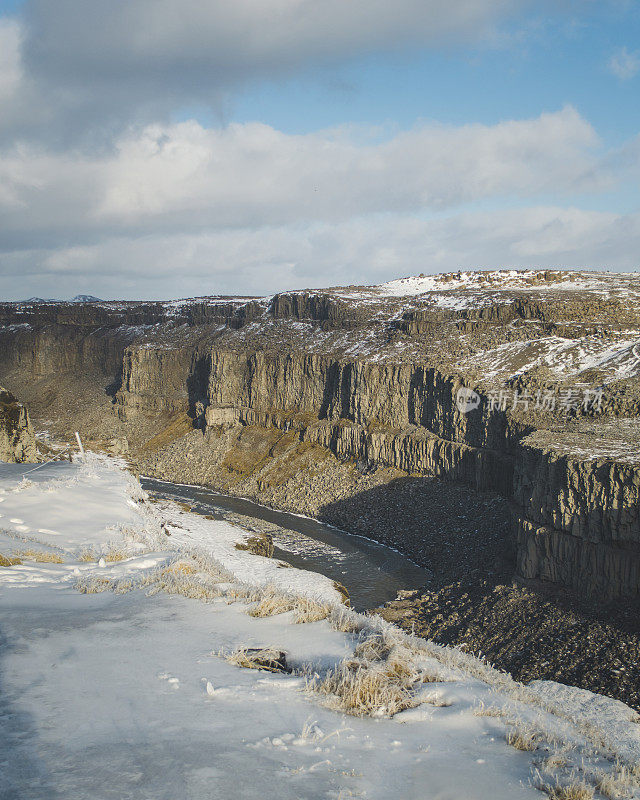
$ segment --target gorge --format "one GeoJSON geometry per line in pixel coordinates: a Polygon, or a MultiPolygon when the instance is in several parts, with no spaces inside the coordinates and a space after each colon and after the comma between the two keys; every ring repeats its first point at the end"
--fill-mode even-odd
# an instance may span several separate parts
{"type": "Polygon", "coordinates": [[[639,394],[640,286],[634,275],[529,271],[420,276],[382,285],[281,293],[269,298],[202,298],[174,302],[6,303],[0,306],[0,379],[28,406],[39,430],[66,442],[80,429],[88,446],[126,457],[137,472],[171,481],[203,485],[289,511],[306,514],[394,547],[435,573],[431,594],[458,583],[489,581],[485,594],[514,581],[522,592],[608,608],[634,608],[640,592],[640,461],[639,394]],[[464,407],[470,389],[477,405],[464,407]]]}

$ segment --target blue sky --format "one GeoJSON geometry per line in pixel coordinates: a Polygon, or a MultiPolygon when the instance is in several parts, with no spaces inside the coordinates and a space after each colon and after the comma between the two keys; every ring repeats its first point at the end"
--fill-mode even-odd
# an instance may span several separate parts
{"type": "Polygon", "coordinates": [[[617,144],[640,132],[640,85],[638,80],[622,80],[609,69],[610,58],[622,47],[640,48],[640,3],[622,7],[584,3],[595,7],[581,17],[570,15],[547,19],[531,18],[529,30],[512,29],[502,44],[471,47],[451,46],[431,53],[417,48],[408,52],[364,57],[338,68],[309,70],[288,80],[263,82],[242,92],[230,105],[229,118],[245,121],[258,117],[288,132],[305,132],[346,122],[410,126],[422,119],[458,124],[470,122],[494,123],[504,119],[530,116],[572,104],[595,126],[606,144],[617,144]]]}
{"type": "Polygon", "coordinates": [[[382,0],[284,0],[209,0],[115,0],[108,5],[95,0],[0,0],[0,220],[0,291],[6,296],[90,293],[113,297],[273,291],[287,287],[387,280],[406,274],[464,268],[552,266],[637,270],[640,262],[640,3],[617,0],[548,3],[501,0],[400,0],[393,5],[382,0]],[[26,288],[15,285],[18,271],[26,288]]]}

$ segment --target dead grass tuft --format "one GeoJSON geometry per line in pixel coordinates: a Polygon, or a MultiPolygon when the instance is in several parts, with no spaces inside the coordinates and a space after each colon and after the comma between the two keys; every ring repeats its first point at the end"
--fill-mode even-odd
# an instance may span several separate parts
{"type": "Polygon", "coordinates": [[[526,752],[532,752],[538,749],[541,740],[539,734],[534,731],[528,731],[522,728],[515,728],[507,733],[505,738],[508,744],[518,750],[526,752]]]}
{"type": "Polygon", "coordinates": [[[106,562],[118,562],[131,557],[131,553],[127,552],[127,550],[118,545],[110,542],[107,549],[102,556],[106,562]]]}
{"type": "Polygon", "coordinates": [[[354,656],[369,662],[381,661],[387,658],[390,654],[392,648],[382,633],[375,632],[369,635],[357,644],[354,652],[354,656]]]}
{"type": "Polygon", "coordinates": [[[224,656],[226,660],[230,663],[243,668],[274,672],[291,671],[287,669],[286,659],[286,655],[280,650],[273,648],[257,648],[253,649],[239,649],[229,655],[224,656]]]}
{"type": "Polygon", "coordinates": [[[637,785],[637,779],[633,770],[618,764],[615,769],[615,771],[602,776],[598,781],[596,785],[597,790],[609,800],[620,800],[632,796],[632,791],[637,785]]]}
{"type": "Polygon", "coordinates": [[[254,617],[268,617],[292,611],[296,608],[296,598],[281,593],[272,587],[267,587],[255,606],[248,610],[248,615],[254,617]]]}
{"type": "Polygon", "coordinates": [[[422,678],[428,678],[432,676],[423,676],[417,670],[411,657],[411,653],[405,648],[401,646],[396,646],[390,652],[384,665],[384,674],[391,678],[399,679],[413,683],[419,680],[423,682],[431,682],[422,678]]]}
{"type": "Polygon", "coordinates": [[[329,615],[331,611],[330,607],[326,604],[322,604],[307,598],[298,598],[296,602],[295,613],[295,623],[300,624],[311,623],[320,621],[326,619],[329,615]]]}
{"type": "Polygon", "coordinates": [[[182,560],[174,562],[164,569],[165,574],[182,575],[191,575],[197,572],[196,566],[192,563],[182,560]]]}
{"type": "Polygon", "coordinates": [[[223,595],[223,591],[219,588],[218,584],[229,580],[230,574],[214,561],[203,556],[194,555],[187,558],[181,558],[166,566],[152,572],[143,579],[140,585],[149,587],[148,595],[155,595],[161,591],[203,601],[213,600],[223,595]]]}
{"type": "Polygon", "coordinates": [[[88,575],[78,579],[75,584],[75,589],[81,593],[90,594],[99,593],[109,591],[112,587],[113,582],[110,579],[93,575],[88,575]]]}
{"type": "Polygon", "coordinates": [[[595,793],[593,788],[585,783],[581,782],[577,782],[571,784],[550,786],[545,784],[539,788],[549,796],[550,800],[593,800],[595,793]]]}
{"type": "Polygon", "coordinates": [[[480,704],[473,712],[474,716],[483,717],[493,717],[498,718],[506,716],[505,710],[495,706],[484,706],[484,704],[480,704]]]}
{"type": "Polygon", "coordinates": [[[329,617],[329,621],[332,628],[337,631],[347,633],[352,633],[356,634],[361,632],[366,624],[361,616],[355,612],[343,606],[339,606],[332,609],[329,617]]]}
{"type": "Polygon", "coordinates": [[[383,670],[359,665],[354,668],[354,664],[342,664],[337,669],[328,671],[323,679],[314,679],[307,683],[308,691],[326,696],[330,707],[357,716],[390,716],[418,705],[405,684],[401,681],[385,674],[383,670]]]}
{"type": "Polygon", "coordinates": [[[272,586],[267,586],[264,590],[246,594],[244,598],[257,603],[246,612],[253,617],[268,617],[288,612],[295,612],[294,622],[300,624],[316,622],[327,618],[331,612],[331,607],[326,604],[319,603],[313,599],[285,594],[272,586]]]}
{"type": "Polygon", "coordinates": [[[0,567],[8,567],[21,564],[22,562],[20,558],[14,557],[8,557],[0,554],[0,567]]]}
{"type": "Polygon", "coordinates": [[[26,549],[14,552],[14,556],[19,559],[34,561],[38,563],[53,563],[60,564],[64,563],[63,559],[59,554],[48,551],[41,551],[33,549],[26,549]]]}
{"type": "Polygon", "coordinates": [[[568,762],[566,757],[559,753],[553,753],[542,761],[541,764],[542,769],[549,772],[553,772],[566,767],[568,762]]]}
{"type": "Polygon", "coordinates": [[[205,580],[199,580],[197,576],[181,573],[175,573],[165,569],[161,571],[150,579],[145,579],[145,584],[151,585],[148,594],[152,596],[162,591],[168,594],[180,595],[192,599],[204,601],[214,600],[223,594],[213,581],[205,580]]]}
{"type": "Polygon", "coordinates": [[[90,562],[94,562],[98,559],[93,549],[85,548],[80,553],[79,557],[79,561],[88,563],[90,562]]]}

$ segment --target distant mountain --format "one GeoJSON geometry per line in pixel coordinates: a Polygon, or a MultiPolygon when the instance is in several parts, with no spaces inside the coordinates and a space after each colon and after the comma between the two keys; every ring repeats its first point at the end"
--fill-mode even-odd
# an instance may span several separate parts
{"type": "Polygon", "coordinates": [[[59,300],[52,298],[51,298],[30,297],[25,301],[23,302],[29,303],[33,303],[54,302],[60,302],[59,300]]]}
{"type": "Polygon", "coordinates": [[[79,303],[102,302],[100,298],[92,295],[79,294],[68,301],[64,301],[54,298],[31,297],[24,301],[26,303],[55,303],[68,302],[79,303]]]}

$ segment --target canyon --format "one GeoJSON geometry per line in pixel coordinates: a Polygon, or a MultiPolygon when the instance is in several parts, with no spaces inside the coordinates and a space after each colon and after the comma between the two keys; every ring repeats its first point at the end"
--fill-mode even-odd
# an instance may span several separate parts
{"type": "Polygon", "coordinates": [[[0,303],[0,381],[29,407],[42,441],[70,441],[78,429],[88,445],[126,458],[137,472],[174,481],[199,484],[314,517],[395,547],[436,574],[431,592],[461,580],[484,580],[599,603],[636,602],[640,593],[640,352],[640,284],[636,276],[609,273],[509,270],[413,277],[378,286],[283,292],[270,297],[205,297],[172,302],[0,303]]]}

